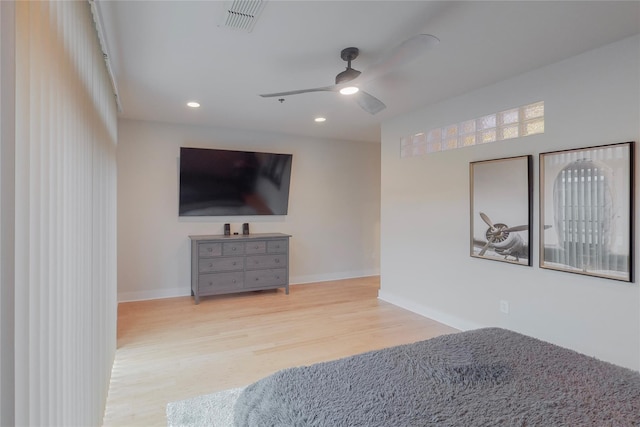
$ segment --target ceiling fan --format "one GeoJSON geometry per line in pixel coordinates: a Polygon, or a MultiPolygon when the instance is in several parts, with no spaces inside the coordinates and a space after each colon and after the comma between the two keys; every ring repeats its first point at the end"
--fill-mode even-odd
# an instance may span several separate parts
{"type": "Polygon", "coordinates": [[[371,114],[376,114],[387,107],[384,103],[372,95],[359,88],[365,82],[370,81],[406,64],[417,58],[430,48],[438,44],[440,39],[432,35],[426,34],[419,34],[404,41],[378,60],[363,73],[351,67],[351,62],[359,56],[359,49],[355,47],[349,47],[342,50],[340,57],[347,62],[347,68],[336,76],[334,85],[283,92],[264,94],[259,95],[263,97],[282,97],[311,92],[338,92],[348,95],[352,95],[360,107],[371,114]]]}

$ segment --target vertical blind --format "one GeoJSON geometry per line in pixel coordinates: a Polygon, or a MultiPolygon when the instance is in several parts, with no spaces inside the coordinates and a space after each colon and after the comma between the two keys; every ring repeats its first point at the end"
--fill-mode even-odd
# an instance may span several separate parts
{"type": "Polygon", "coordinates": [[[14,426],[14,355],[13,351],[14,335],[14,252],[15,214],[14,210],[15,178],[15,96],[15,55],[14,23],[15,9],[12,2],[0,1],[0,71],[0,426],[14,426]]]}
{"type": "Polygon", "coordinates": [[[117,121],[115,100],[88,2],[82,1],[16,2],[16,92],[15,280],[15,425],[80,426],[101,424],[115,350],[116,328],[116,165],[117,121]]]}

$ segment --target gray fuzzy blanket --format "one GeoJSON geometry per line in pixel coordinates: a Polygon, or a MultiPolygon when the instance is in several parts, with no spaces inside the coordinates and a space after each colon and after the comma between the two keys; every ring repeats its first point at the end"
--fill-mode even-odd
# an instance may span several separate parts
{"type": "Polygon", "coordinates": [[[283,370],[246,387],[240,395],[234,407],[235,426],[364,426],[368,427],[417,426],[640,426],[640,373],[613,365],[533,338],[499,328],[488,328],[438,337],[424,341],[366,353],[334,361],[283,370]]]}

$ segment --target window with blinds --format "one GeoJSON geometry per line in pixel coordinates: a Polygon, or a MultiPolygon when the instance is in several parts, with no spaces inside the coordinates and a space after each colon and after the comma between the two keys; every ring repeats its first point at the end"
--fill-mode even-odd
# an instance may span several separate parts
{"type": "MultiPolygon", "coordinates": [[[[116,161],[117,123],[115,99],[88,2],[80,1],[34,2],[15,2],[15,86],[15,218],[15,320],[13,341],[2,341],[2,352],[7,344],[15,348],[15,369],[12,414],[3,414],[3,419],[13,418],[13,425],[101,425],[116,345],[116,161]]],[[[3,25],[3,38],[8,36],[3,25]]]]}

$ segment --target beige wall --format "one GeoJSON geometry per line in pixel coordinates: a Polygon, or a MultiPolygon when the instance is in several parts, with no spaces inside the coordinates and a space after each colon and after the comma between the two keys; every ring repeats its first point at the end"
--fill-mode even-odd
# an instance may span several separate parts
{"type": "Polygon", "coordinates": [[[323,140],[283,135],[224,129],[121,120],[119,124],[118,167],[118,286],[119,300],[148,299],[190,294],[189,234],[223,234],[223,223],[231,223],[234,231],[239,231],[243,222],[250,222],[251,233],[276,232],[291,234],[290,277],[291,284],[379,274],[380,144],[323,140]],[[185,218],[178,218],[178,170],[180,146],[288,153],[293,154],[292,174],[288,215],[269,217],[262,216],[185,218]]]}
{"type": "MultiPolygon", "coordinates": [[[[381,224],[381,254],[382,298],[463,329],[487,326],[499,326],[522,332],[631,368],[640,369],[640,294],[638,283],[627,283],[541,269],[537,266],[538,200],[538,156],[540,152],[640,140],[640,37],[636,36],[494,85],[385,122],[382,127],[381,224]],[[526,267],[469,257],[469,162],[527,154],[534,155],[534,212],[533,267],[526,267]],[[400,160],[400,137],[537,101],[545,101],[545,134],[400,160]],[[510,315],[502,314],[499,309],[500,299],[510,302],[510,315]]],[[[636,248],[640,239],[635,231],[636,248]]],[[[636,250],[635,265],[640,265],[636,250]]],[[[640,192],[636,184],[636,201],[640,192]]]]}

